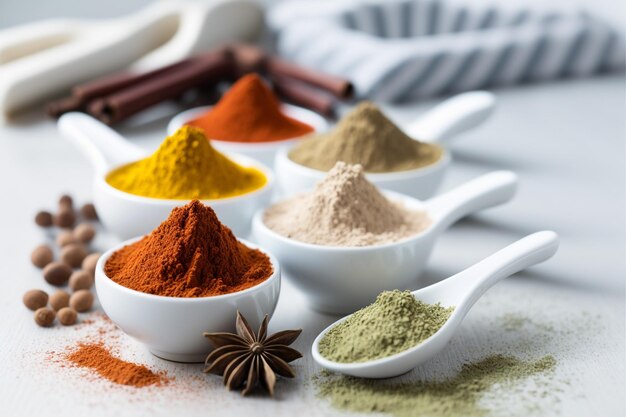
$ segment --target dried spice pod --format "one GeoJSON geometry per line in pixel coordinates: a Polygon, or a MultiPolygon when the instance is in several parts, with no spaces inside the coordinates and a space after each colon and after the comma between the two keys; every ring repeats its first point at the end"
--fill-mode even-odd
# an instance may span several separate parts
{"type": "Polygon", "coordinates": [[[82,223],[77,225],[73,231],[73,237],[75,240],[86,244],[87,243],[91,242],[94,238],[96,234],[96,230],[92,224],[86,223],[82,223]]]}
{"type": "Polygon", "coordinates": [[[70,195],[64,194],[66,195],[62,195],[59,199],[59,203],[58,203],[60,208],[67,208],[72,209],[73,207],[73,199],[70,195]]]}
{"type": "Polygon", "coordinates": [[[87,271],[83,270],[77,270],[79,271],[74,271],[70,277],[69,282],[69,287],[74,291],[86,289],[90,289],[94,283],[94,279],[93,274],[87,271]]]}
{"type": "Polygon", "coordinates": [[[206,357],[204,372],[223,375],[225,384],[229,390],[242,388],[242,395],[248,395],[260,382],[273,397],[276,374],[284,377],[293,378],[295,373],[288,363],[302,357],[301,353],[288,346],[298,338],[302,330],[287,330],[276,333],[268,337],[267,330],[269,319],[268,315],[265,316],[258,332],[254,332],[242,314],[238,310],[236,321],[236,328],[237,334],[225,333],[203,333],[216,348],[206,357]]]}
{"type": "Polygon", "coordinates": [[[76,221],[76,216],[74,212],[71,208],[61,208],[58,213],[54,217],[54,223],[57,227],[64,228],[69,228],[73,227],[76,221]]]}
{"type": "Polygon", "coordinates": [[[92,203],[86,203],[81,207],[80,212],[84,219],[93,221],[98,220],[98,216],[95,207],[92,203]]]}
{"type": "Polygon", "coordinates": [[[82,263],[82,270],[88,273],[92,277],[96,276],[95,275],[95,271],[97,263],[102,253],[96,252],[90,254],[86,257],[85,258],[82,263]]]}
{"type": "Polygon", "coordinates": [[[63,247],[69,245],[69,244],[78,243],[72,232],[73,231],[65,230],[63,231],[62,231],[57,235],[56,242],[58,246],[63,247]]]}
{"type": "Polygon", "coordinates": [[[57,312],[57,316],[60,323],[65,326],[72,325],[76,323],[77,317],[77,311],[70,307],[64,307],[57,312]]]}
{"type": "Polygon", "coordinates": [[[39,268],[43,268],[52,262],[54,257],[52,249],[47,245],[43,244],[36,247],[31,254],[31,261],[35,266],[39,268]]]}
{"type": "Polygon", "coordinates": [[[83,246],[79,244],[70,244],[62,248],[60,256],[61,261],[65,263],[74,268],[78,268],[81,267],[83,261],[88,254],[87,250],[83,246]]]}
{"type": "Polygon", "coordinates": [[[94,299],[93,294],[88,290],[79,290],[71,295],[69,302],[69,306],[76,310],[78,312],[85,312],[91,309],[94,299]]]}
{"type": "Polygon", "coordinates": [[[35,218],[35,222],[38,226],[48,228],[46,227],[51,227],[53,224],[53,217],[51,213],[47,211],[40,211],[36,214],[35,218]]]}
{"type": "Polygon", "coordinates": [[[49,284],[58,286],[65,284],[68,280],[72,272],[72,268],[65,263],[61,262],[52,262],[45,267],[43,271],[44,278],[49,284]]]}
{"type": "Polygon", "coordinates": [[[70,295],[66,291],[60,290],[55,291],[50,297],[49,302],[50,305],[53,310],[58,311],[64,308],[69,306],[70,295]]]}
{"type": "Polygon", "coordinates": [[[43,327],[47,327],[51,326],[54,322],[56,315],[54,311],[46,307],[43,307],[36,310],[34,316],[35,321],[38,325],[43,327]]]}
{"type": "Polygon", "coordinates": [[[42,290],[37,289],[33,289],[26,292],[23,297],[23,302],[26,307],[34,311],[38,309],[46,306],[49,298],[47,293],[42,290]]]}

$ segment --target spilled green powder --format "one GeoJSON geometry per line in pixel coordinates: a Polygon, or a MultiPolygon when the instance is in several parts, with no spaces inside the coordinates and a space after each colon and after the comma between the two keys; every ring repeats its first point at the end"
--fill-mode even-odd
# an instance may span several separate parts
{"type": "Polygon", "coordinates": [[[374,303],[356,312],[342,323],[332,328],[320,342],[319,351],[323,356],[333,361],[346,363],[353,362],[362,362],[387,357],[401,352],[421,343],[440,329],[450,316],[455,307],[444,307],[439,304],[427,304],[415,299],[409,291],[394,290],[383,292],[379,295],[374,303]]]}
{"type": "Polygon", "coordinates": [[[535,361],[523,361],[512,356],[492,355],[478,362],[465,364],[456,376],[442,381],[419,381],[412,383],[391,383],[387,381],[362,379],[333,375],[326,373],[314,378],[319,396],[330,401],[334,407],[347,411],[373,413],[386,413],[398,417],[453,417],[486,416],[490,415],[490,410],[481,404],[481,400],[488,391],[496,386],[500,389],[512,388],[514,383],[534,376],[545,375],[552,372],[556,366],[556,359],[551,356],[545,356],[535,361]]]}

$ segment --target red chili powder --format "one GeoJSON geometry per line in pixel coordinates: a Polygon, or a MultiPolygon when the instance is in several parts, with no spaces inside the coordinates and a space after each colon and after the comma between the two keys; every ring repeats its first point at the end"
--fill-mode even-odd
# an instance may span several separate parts
{"type": "Polygon", "coordinates": [[[237,292],[259,284],[269,278],[273,272],[271,261],[263,252],[250,248],[238,241],[229,228],[220,223],[214,211],[195,199],[187,205],[173,209],[169,217],[156,229],[144,238],[113,253],[106,263],[104,270],[107,276],[121,285],[134,290],[152,294],[175,297],[205,297],[237,292]]]}
{"type": "Polygon", "coordinates": [[[155,373],[145,366],[125,361],[114,356],[111,353],[102,343],[79,343],[77,349],[67,354],[67,360],[79,367],[88,368],[94,371],[102,377],[112,382],[119,384],[137,387],[143,387],[151,385],[161,386],[168,383],[170,380],[165,373],[155,373]]]}
{"type": "Polygon", "coordinates": [[[237,81],[213,108],[212,110],[189,122],[189,124],[203,129],[209,138],[225,141],[242,142],[268,142],[295,138],[310,133],[314,130],[311,126],[283,114],[280,108],[280,102],[271,90],[257,74],[248,74],[237,81]]]}

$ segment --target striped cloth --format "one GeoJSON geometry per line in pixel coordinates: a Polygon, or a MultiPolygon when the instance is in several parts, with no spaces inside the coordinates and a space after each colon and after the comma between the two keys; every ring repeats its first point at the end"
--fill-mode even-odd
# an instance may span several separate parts
{"type": "Polygon", "coordinates": [[[359,1],[314,8],[286,2],[272,13],[269,21],[278,34],[277,45],[279,52],[287,58],[307,66],[346,77],[354,82],[359,97],[386,101],[401,101],[447,93],[563,77],[581,77],[600,72],[620,70],[625,66],[624,36],[605,22],[587,14],[539,11],[526,8],[517,10],[500,6],[474,5],[436,0],[382,0],[378,2],[359,1]]]}

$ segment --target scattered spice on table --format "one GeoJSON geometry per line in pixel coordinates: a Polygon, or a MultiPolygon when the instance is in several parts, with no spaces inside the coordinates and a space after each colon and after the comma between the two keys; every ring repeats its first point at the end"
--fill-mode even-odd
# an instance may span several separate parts
{"type": "Polygon", "coordinates": [[[217,374],[223,376],[225,384],[229,390],[242,389],[242,395],[249,395],[259,383],[273,396],[276,379],[276,375],[288,378],[293,378],[296,372],[287,364],[302,357],[301,353],[288,346],[298,338],[302,330],[283,330],[268,337],[267,330],[270,317],[266,314],[258,332],[254,332],[243,315],[237,310],[236,326],[237,334],[225,333],[204,333],[215,348],[206,358],[204,372],[217,374]]]}
{"type": "Polygon", "coordinates": [[[145,366],[123,360],[113,355],[107,347],[102,343],[79,343],[75,349],[66,354],[67,361],[78,367],[90,369],[102,377],[117,384],[128,385],[136,387],[143,387],[151,385],[162,385],[167,384],[170,380],[164,372],[155,373],[145,366]]]}
{"type": "Polygon", "coordinates": [[[94,285],[95,265],[100,256],[99,252],[91,252],[90,246],[97,233],[93,222],[97,220],[97,213],[92,203],[85,203],[79,210],[75,210],[74,200],[69,194],[63,194],[58,201],[58,209],[55,213],[45,210],[39,211],[35,216],[35,223],[44,229],[47,243],[38,245],[31,254],[31,261],[35,267],[41,268],[44,280],[49,284],[59,287],[65,286],[69,281],[72,294],[60,289],[49,296],[45,291],[36,289],[27,291],[22,299],[26,307],[35,311],[34,322],[43,327],[50,327],[57,321],[64,326],[73,325],[77,322],[78,312],[86,312],[91,308],[94,298],[89,289],[94,285]],[[55,260],[55,252],[58,253],[59,260],[55,260]],[[80,310],[75,309],[78,305],[80,310]]]}
{"type": "Polygon", "coordinates": [[[295,146],[289,153],[289,158],[300,164],[317,170],[326,171],[330,170],[337,161],[362,165],[366,172],[379,173],[403,171],[421,168],[434,164],[442,157],[443,149],[438,145],[421,142],[407,135],[383,114],[377,106],[370,102],[362,102],[338,123],[335,129],[327,133],[316,135],[306,138],[295,146]]]}
{"type": "Polygon", "coordinates": [[[325,358],[341,363],[363,362],[387,357],[401,352],[420,344],[438,331],[446,323],[455,307],[444,307],[439,304],[428,304],[418,300],[408,291],[395,290],[382,292],[374,303],[356,312],[346,320],[331,329],[319,343],[319,351],[325,358]]]}
{"type": "Polygon", "coordinates": [[[313,132],[313,128],[307,124],[286,115],[282,112],[279,100],[261,78],[256,74],[249,74],[238,80],[214,107],[204,114],[188,122],[187,124],[203,129],[208,138],[225,141],[244,142],[269,142],[295,138],[313,132]]]}
{"type": "Polygon", "coordinates": [[[337,162],[334,167],[312,192],[298,195],[273,205],[266,210],[263,221],[267,227],[284,236],[300,241],[315,244],[331,246],[364,246],[384,244],[397,241],[423,231],[431,222],[426,213],[408,209],[401,203],[389,200],[372,184],[366,179],[361,166],[337,162]]]}
{"type": "MultiPolygon", "coordinates": [[[[518,383],[530,378],[550,377],[557,363],[553,356],[545,356],[533,361],[525,361],[511,356],[496,354],[475,362],[464,364],[456,376],[442,380],[402,383],[346,377],[329,374],[318,376],[315,380],[319,396],[329,400],[333,406],[342,410],[363,413],[390,414],[396,417],[458,417],[491,415],[490,410],[481,400],[489,391],[495,388],[502,390],[504,395],[518,383]]],[[[541,390],[536,395],[542,395],[541,390]]]]}
{"type": "Polygon", "coordinates": [[[237,240],[230,229],[221,223],[212,209],[195,200],[182,207],[175,208],[164,222],[147,236],[114,252],[105,264],[104,270],[107,276],[119,284],[128,288],[146,293],[176,297],[203,297],[238,292],[259,284],[269,278],[274,271],[269,257],[259,250],[251,248],[237,240]]]}
{"type": "Polygon", "coordinates": [[[266,184],[267,178],[262,172],[255,168],[240,165],[214,149],[201,129],[185,126],[167,138],[151,156],[115,169],[107,175],[106,181],[116,189],[139,196],[163,199],[217,199],[241,195],[258,189],[266,184]]]}

